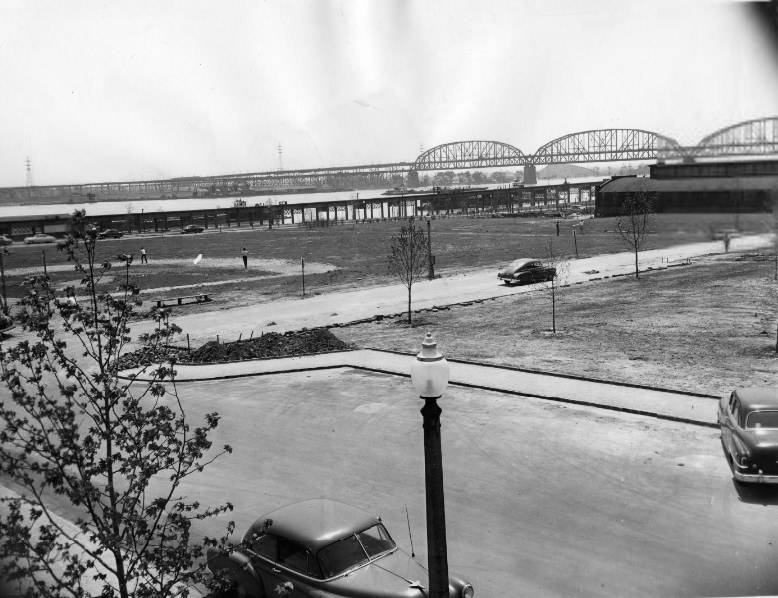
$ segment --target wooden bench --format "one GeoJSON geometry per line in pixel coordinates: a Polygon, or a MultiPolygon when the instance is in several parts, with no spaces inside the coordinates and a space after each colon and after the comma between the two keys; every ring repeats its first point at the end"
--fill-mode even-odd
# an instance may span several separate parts
{"type": "Polygon", "coordinates": [[[179,305],[179,306],[185,303],[201,303],[210,301],[209,294],[204,293],[194,295],[170,298],[163,298],[155,299],[156,305],[158,308],[172,304],[179,305]]]}

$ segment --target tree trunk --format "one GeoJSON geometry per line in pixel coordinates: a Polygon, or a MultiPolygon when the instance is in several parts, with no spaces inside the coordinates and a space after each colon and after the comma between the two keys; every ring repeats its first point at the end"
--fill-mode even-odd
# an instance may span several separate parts
{"type": "Polygon", "coordinates": [[[411,287],[409,284],[408,289],[408,321],[409,325],[410,325],[412,321],[411,304],[411,287]]]}
{"type": "Polygon", "coordinates": [[[635,253],[635,271],[636,279],[639,278],[638,256],[638,251],[636,248],[635,253]]]}
{"type": "Polygon", "coordinates": [[[554,282],[552,279],[552,330],[554,334],[556,334],[555,319],[555,291],[554,282]]]}

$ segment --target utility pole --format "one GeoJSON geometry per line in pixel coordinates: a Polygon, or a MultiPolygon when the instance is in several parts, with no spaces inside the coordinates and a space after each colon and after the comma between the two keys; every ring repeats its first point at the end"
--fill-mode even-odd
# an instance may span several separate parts
{"type": "Polygon", "coordinates": [[[435,278],[434,269],[434,257],[431,252],[431,219],[428,214],[427,221],[427,238],[428,260],[428,278],[431,280],[435,278]]]}
{"type": "Polygon", "coordinates": [[[3,314],[7,316],[9,311],[8,307],[6,289],[6,283],[4,269],[4,256],[2,252],[0,252],[0,281],[2,285],[2,310],[3,314]]]}

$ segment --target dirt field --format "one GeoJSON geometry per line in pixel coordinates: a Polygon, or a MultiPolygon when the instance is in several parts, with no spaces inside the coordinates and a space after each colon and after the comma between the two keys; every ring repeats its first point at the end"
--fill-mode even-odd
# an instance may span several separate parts
{"type": "Polygon", "coordinates": [[[775,385],[778,373],[778,355],[775,351],[778,297],[773,254],[725,255],[705,257],[689,265],[645,274],[639,279],[625,277],[563,288],[556,309],[557,334],[551,334],[551,300],[548,294],[537,292],[501,298],[471,306],[418,314],[412,328],[401,318],[337,329],[337,337],[360,346],[417,352],[426,329],[434,331],[440,349],[448,357],[618,381],[719,395],[739,385],[775,385]]]}
{"type": "MultiPolygon", "coordinates": [[[[398,232],[401,223],[394,221],[304,229],[251,229],[246,227],[192,235],[138,236],[98,241],[99,260],[112,259],[119,253],[132,253],[136,258],[130,269],[130,277],[149,299],[181,292],[187,295],[206,291],[219,299],[218,303],[187,309],[186,313],[199,309],[211,310],[302,295],[302,273],[300,259],[304,257],[306,293],[310,295],[339,289],[398,282],[387,271],[386,260],[392,235],[398,232]],[[249,251],[249,268],[245,271],[239,254],[243,246],[249,251]],[[148,251],[149,265],[140,265],[139,252],[141,245],[148,251]],[[193,263],[198,254],[203,256],[198,264],[193,263]]],[[[560,219],[560,236],[556,236],[555,219],[495,218],[445,218],[432,221],[432,251],[436,258],[436,274],[444,276],[476,268],[496,268],[522,256],[544,257],[549,237],[558,244],[557,251],[580,257],[625,250],[614,233],[616,219],[588,219],[581,227],[579,219],[560,219]]],[[[650,237],[646,249],[711,239],[713,231],[737,226],[745,232],[762,233],[773,226],[771,214],[697,214],[693,215],[662,215],[657,218],[656,233],[650,237]]],[[[65,255],[51,246],[14,246],[4,257],[8,297],[20,297],[23,292],[21,283],[27,274],[43,271],[43,251],[48,272],[57,286],[76,285],[78,281],[65,255]]],[[[111,285],[119,285],[119,280],[106,280],[111,285]]]]}
{"type": "MultiPolygon", "coordinates": [[[[775,384],[778,365],[775,350],[778,291],[772,254],[743,256],[732,254],[698,260],[692,265],[644,275],[638,282],[631,276],[567,288],[557,307],[557,334],[551,334],[551,304],[547,295],[531,293],[416,317],[416,325],[435,330],[443,351],[451,357],[717,394],[727,391],[736,384],[775,384]]],[[[234,230],[229,232],[101,241],[101,257],[147,247],[149,265],[132,264],[130,274],[147,298],[209,292],[215,302],[175,308],[172,316],[263,302],[302,293],[299,256],[305,256],[307,294],[398,282],[387,273],[385,257],[391,236],[400,228],[396,221],[306,230],[234,230]],[[239,253],[244,245],[250,250],[249,271],[244,270],[239,253]],[[191,260],[200,253],[204,258],[196,266],[191,260]]],[[[561,220],[560,237],[555,237],[555,220],[449,218],[433,221],[433,245],[439,277],[468,270],[498,267],[519,255],[540,255],[550,236],[571,255],[587,256],[625,250],[614,234],[615,219],[586,219],[582,235],[578,220],[561,220]]],[[[711,239],[713,231],[738,225],[744,232],[762,233],[773,228],[772,215],[661,215],[647,249],[711,239]]],[[[416,352],[424,331],[394,320],[337,330],[338,337],[358,345],[416,352]]],[[[9,295],[20,295],[23,275],[40,266],[42,248],[14,246],[5,258],[9,295]]],[[[52,248],[46,248],[48,270],[57,285],[76,284],[70,265],[52,248]]]]}

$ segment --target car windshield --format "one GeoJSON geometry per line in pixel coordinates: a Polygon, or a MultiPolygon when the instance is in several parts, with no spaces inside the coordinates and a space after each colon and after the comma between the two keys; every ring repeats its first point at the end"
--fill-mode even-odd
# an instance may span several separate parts
{"type": "Polygon", "coordinates": [[[364,564],[377,557],[394,549],[395,544],[382,524],[379,523],[361,532],[351,535],[321,549],[318,553],[318,558],[325,577],[333,577],[364,564]]]}
{"type": "Polygon", "coordinates": [[[778,429],[778,411],[755,411],[748,414],[746,420],[746,428],[765,428],[778,429]]]}

